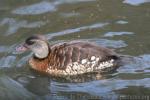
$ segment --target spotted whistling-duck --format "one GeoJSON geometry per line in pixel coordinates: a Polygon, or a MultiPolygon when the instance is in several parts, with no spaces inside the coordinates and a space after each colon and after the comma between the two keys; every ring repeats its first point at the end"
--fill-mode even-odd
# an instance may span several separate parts
{"type": "Polygon", "coordinates": [[[113,51],[110,49],[85,41],[79,41],[75,40],[68,42],[58,43],[51,45],[50,45],[45,37],[40,35],[33,35],[25,40],[25,43],[17,48],[17,51],[22,51],[31,50],[33,53],[32,57],[29,60],[29,65],[35,70],[42,72],[47,73],[51,75],[58,76],[71,75],[75,75],[92,72],[102,72],[105,70],[110,71],[115,69],[118,68],[118,62],[120,59],[118,55],[113,51]]]}

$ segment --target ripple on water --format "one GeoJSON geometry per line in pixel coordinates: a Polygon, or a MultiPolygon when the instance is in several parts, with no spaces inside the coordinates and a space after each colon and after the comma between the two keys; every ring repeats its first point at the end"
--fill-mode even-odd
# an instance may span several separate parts
{"type": "Polygon", "coordinates": [[[125,3],[136,6],[141,5],[141,4],[150,2],[150,0],[124,0],[123,3],[125,3]]]}
{"type": "Polygon", "coordinates": [[[150,84],[147,83],[150,81],[150,79],[148,78],[143,78],[145,79],[133,80],[129,80],[113,79],[108,79],[96,81],[91,82],[79,83],[59,83],[55,82],[54,84],[51,84],[51,88],[52,92],[56,93],[61,91],[62,92],[69,92],[67,93],[76,92],[80,92],[87,93],[91,95],[104,96],[108,96],[109,94],[113,95],[117,89],[118,90],[123,89],[129,86],[141,86],[148,87],[149,89],[150,85],[150,84]]]}
{"type": "Polygon", "coordinates": [[[97,39],[95,40],[91,40],[93,41],[97,42],[96,43],[106,47],[117,48],[127,47],[126,46],[128,45],[122,40],[113,40],[101,39],[97,39]]]}
{"type": "Polygon", "coordinates": [[[87,2],[94,1],[96,0],[57,0],[58,2],[67,3],[72,3],[83,2],[87,2]]]}
{"type": "Polygon", "coordinates": [[[49,33],[46,35],[47,39],[52,39],[53,37],[60,36],[68,34],[77,33],[77,32],[84,31],[90,29],[94,29],[101,28],[110,24],[106,22],[104,23],[96,23],[91,25],[79,27],[77,28],[69,29],[58,32],[53,33],[49,33]]]}
{"type": "Polygon", "coordinates": [[[5,34],[6,36],[9,35],[16,33],[20,28],[35,28],[40,27],[46,24],[46,22],[41,21],[37,21],[29,23],[27,22],[29,21],[24,20],[20,20],[20,21],[13,18],[4,18],[0,23],[0,25],[6,25],[4,24],[8,25],[8,29],[5,34]]]}
{"type": "Polygon", "coordinates": [[[4,46],[0,46],[0,53],[2,53],[8,51],[8,47],[4,46]]]}
{"type": "Polygon", "coordinates": [[[21,67],[26,64],[26,63],[30,57],[32,55],[28,55],[24,57],[23,57],[18,61],[17,62],[16,67],[21,67]]]}
{"type": "Polygon", "coordinates": [[[7,76],[1,76],[0,79],[0,96],[2,100],[7,100],[5,99],[9,100],[7,99],[11,100],[15,100],[18,99],[19,100],[20,99],[21,100],[22,98],[27,99],[36,99],[36,96],[32,93],[28,91],[20,84],[9,77],[7,76]]]}
{"type": "Polygon", "coordinates": [[[118,70],[119,73],[138,73],[138,72],[143,70],[145,72],[149,72],[149,69],[147,68],[150,68],[150,62],[149,58],[150,60],[150,55],[149,54],[145,54],[140,56],[134,57],[129,57],[129,59],[126,59],[126,64],[125,62],[124,66],[120,67],[118,70]]]}
{"type": "Polygon", "coordinates": [[[27,6],[21,7],[14,10],[11,12],[14,14],[29,15],[33,15],[40,14],[48,12],[56,11],[56,8],[54,4],[46,1],[43,1],[41,2],[27,6]]]}
{"type": "MultiPolygon", "coordinates": [[[[143,68],[144,66],[144,70],[147,69],[147,71],[149,67],[150,68],[150,58],[150,54],[145,54],[138,57],[141,58],[141,64],[143,68]]],[[[149,68],[149,72],[150,70],[149,68]]]]}
{"type": "Polygon", "coordinates": [[[16,57],[14,56],[8,56],[6,57],[2,57],[0,60],[0,68],[7,67],[11,67],[16,64],[15,63],[16,57]]]}
{"type": "Polygon", "coordinates": [[[120,20],[116,21],[117,24],[128,24],[128,21],[120,20]]]}
{"type": "Polygon", "coordinates": [[[70,17],[80,16],[82,14],[75,12],[71,12],[73,13],[61,13],[59,14],[63,17],[69,18],[70,17]]]}
{"type": "Polygon", "coordinates": [[[108,32],[104,34],[104,37],[112,37],[118,35],[116,36],[121,35],[131,35],[135,33],[132,32],[108,32]]]}
{"type": "Polygon", "coordinates": [[[18,44],[14,44],[10,46],[8,45],[0,45],[0,53],[7,53],[10,54],[8,53],[14,54],[18,54],[15,49],[18,44]]]}
{"type": "Polygon", "coordinates": [[[92,0],[56,0],[53,2],[44,1],[37,3],[33,4],[28,6],[20,7],[12,11],[13,14],[28,15],[34,15],[41,14],[49,12],[53,12],[57,10],[57,6],[61,4],[68,3],[74,3],[81,2],[85,2],[94,1],[92,0]]]}

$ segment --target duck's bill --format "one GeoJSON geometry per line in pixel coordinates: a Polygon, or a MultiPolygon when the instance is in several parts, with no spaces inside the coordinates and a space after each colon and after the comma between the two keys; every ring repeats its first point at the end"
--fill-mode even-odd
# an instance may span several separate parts
{"type": "Polygon", "coordinates": [[[28,50],[27,46],[24,45],[26,44],[22,44],[17,47],[16,48],[16,52],[21,53],[22,53],[28,50]]]}

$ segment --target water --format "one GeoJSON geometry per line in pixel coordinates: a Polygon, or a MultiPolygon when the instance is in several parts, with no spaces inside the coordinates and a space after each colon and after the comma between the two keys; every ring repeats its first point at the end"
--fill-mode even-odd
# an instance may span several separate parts
{"type": "Polygon", "coordinates": [[[0,73],[0,100],[15,100],[19,99],[32,100],[34,99],[39,100],[83,100],[92,99],[113,100],[120,99],[125,100],[129,99],[140,100],[149,100],[150,98],[150,41],[149,43],[150,37],[149,35],[150,31],[150,0],[29,0],[1,0],[0,3],[0,73]],[[20,55],[15,52],[15,47],[32,34],[42,34],[46,36],[50,43],[79,39],[87,41],[95,42],[100,45],[115,49],[116,52],[123,55],[132,56],[132,60],[126,62],[126,64],[120,67],[116,72],[103,75],[105,76],[88,74],[74,77],[69,77],[65,79],[61,78],[54,78],[41,75],[31,70],[26,62],[30,56],[30,52],[25,53],[20,55]]]}

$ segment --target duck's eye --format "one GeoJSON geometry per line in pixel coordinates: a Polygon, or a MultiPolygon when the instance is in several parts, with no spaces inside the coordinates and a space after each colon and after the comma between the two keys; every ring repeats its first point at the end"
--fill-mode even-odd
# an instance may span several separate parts
{"type": "Polygon", "coordinates": [[[35,41],[29,40],[25,42],[27,43],[26,44],[28,45],[32,45],[36,42],[35,41]]]}

